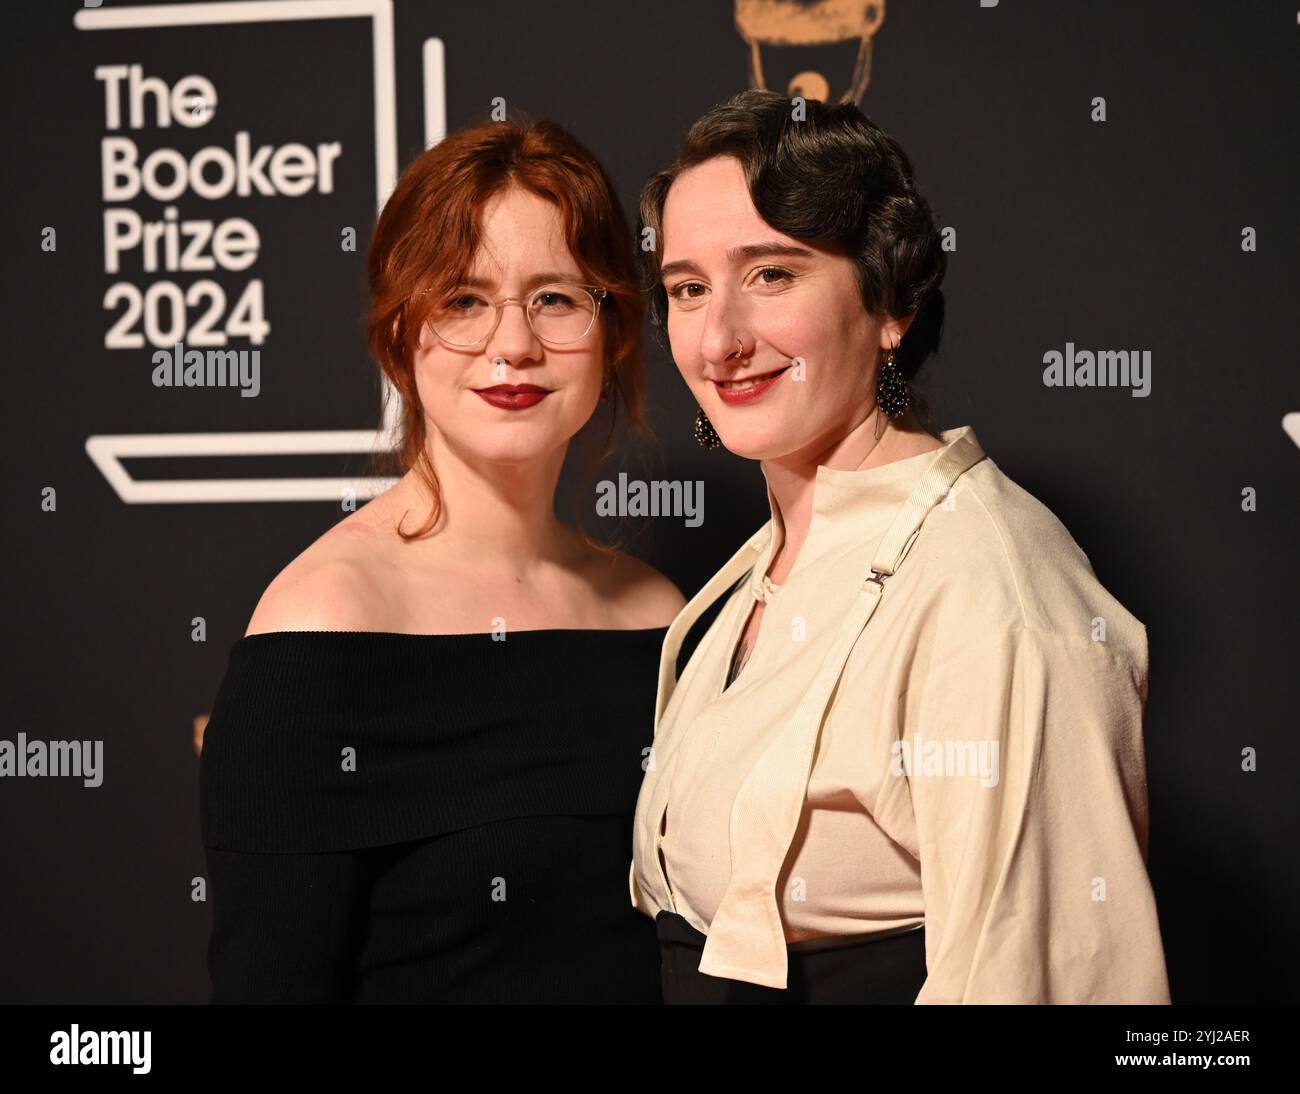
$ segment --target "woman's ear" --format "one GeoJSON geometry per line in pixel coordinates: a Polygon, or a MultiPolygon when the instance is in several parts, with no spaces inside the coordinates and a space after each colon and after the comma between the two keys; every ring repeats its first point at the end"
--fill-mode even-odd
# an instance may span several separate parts
{"type": "Polygon", "coordinates": [[[882,323],[880,328],[881,332],[880,341],[881,349],[886,351],[892,348],[897,348],[912,323],[916,313],[914,312],[900,318],[889,318],[882,323]]]}

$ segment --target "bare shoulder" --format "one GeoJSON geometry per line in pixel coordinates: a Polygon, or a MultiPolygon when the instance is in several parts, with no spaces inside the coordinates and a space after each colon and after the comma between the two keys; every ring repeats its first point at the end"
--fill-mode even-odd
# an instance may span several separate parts
{"type": "Polygon", "coordinates": [[[375,621],[381,618],[385,597],[379,578],[373,531],[363,522],[355,522],[355,514],[329,530],[285,566],[264,591],[246,629],[245,635],[279,631],[366,630],[383,629],[375,621]]]}
{"type": "Polygon", "coordinates": [[[686,604],[686,599],[673,581],[645,562],[623,551],[614,551],[613,556],[593,551],[592,569],[601,595],[610,606],[615,608],[625,627],[654,628],[669,626],[686,604]]]}

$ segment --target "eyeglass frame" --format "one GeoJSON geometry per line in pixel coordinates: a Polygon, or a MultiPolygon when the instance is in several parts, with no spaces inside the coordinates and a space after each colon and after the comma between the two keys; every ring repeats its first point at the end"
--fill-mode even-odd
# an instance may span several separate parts
{"type": "MultiPolygon", "coordinates": [[[[605,287],[574,282],[552,282],[548,285],[563,284],[586,291],[591,296],[594,305],[591,322],[581,335],[574,339],[564,342],[557,342],[543,338],[534,328],[528,308],[524,308],[525,319],[532,333],[544,344],[556,346],[569,346],[580,342],[590,334],[600,316],[600,305],[610,291],[605,287]]],[[[499,325],[504,307],[512,302],[524,306],[525,298],[507,297],[491,302],[494,310],[494,321],[486,334],[470,343],[455,343],[436,331],[431,318],[425,321],[437,337],[448,345],[458,348],[471,348],[490,339],[499,325]]],[[[527,296],[528,302],[549,286],[542,285],[527,296]]],[[[416,296],[442,291],[433,289],[416,290],[416,296]]]]}

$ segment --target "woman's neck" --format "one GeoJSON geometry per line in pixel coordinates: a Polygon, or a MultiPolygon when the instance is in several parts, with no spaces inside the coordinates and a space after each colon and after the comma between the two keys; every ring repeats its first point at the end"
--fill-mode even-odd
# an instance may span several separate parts
{"type": "Polygon", "coordinates": [[[909,410],[893,422],[876,410],[832,443],[813,446],[814,455],[809,455],[808,450],[775,460],[763,460],[762,467],[776,504],[777,544],[768,574],[773,582],[780,584],[793,567],[809,531],[818,466],[844,470],[865,470],[943,447],[942,443],[920,428],[909,410]],[[880,437],[874,435],[879,427],[880,437]]]}
{"type": "MultiPolygon", "coordinates": [[[[559,520],[554,511],[554,498],[567,444],[540,458],[518,462],[493,462],[464,456],[439,439],[431,439],[426,448],[438,482],[439,517],[429,534],[407,547],[437,557],[441,563],[472,568],[484,573],[500,572],[523,579],[540,567],[573,560],[575,541],[573,530],[559,520]]],[[[433,497],[419,472],[412,468],[391,489],[371,504],[383,503],[377,514],[395,530],[399,520],[404,531],[419,527],[433,509],[433,497]]]]}

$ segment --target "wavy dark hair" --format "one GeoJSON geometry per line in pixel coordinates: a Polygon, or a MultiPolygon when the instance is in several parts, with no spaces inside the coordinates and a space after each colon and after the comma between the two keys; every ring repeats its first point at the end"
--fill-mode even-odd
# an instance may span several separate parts
{"type": "MultiPolygon", "coordinates": [[[[670,186],[682,171],[718,156],[734,156],[742,166],[756,211],[771,227],[791,237],[842,251],[854,259],[863,305],[871,315],[898,318],[915,314],[895,353],[895,364],[909,383],[940,343],[945,301],[939,286],[946,272],[946,257],[930,206],[914,186],[912,164],[898,143],[849,102],[831,106],[817,100],[802,100],[803,116],[796,116],[795,101],[770,90],[748,90],[711,109],[690,127],[676,162],[653,175],[641,192],[636,235],[645,241],[647,228],[653,229],[654,247],[639,251],[643,289],[649,294],[649,315],[660,337],[666,332],[667,294],[659,279],[663,209],[670,186]]],[[[921,426],[937,437],[932,410],[922,393],[913,390],[911,408],[921,426]]]]}

